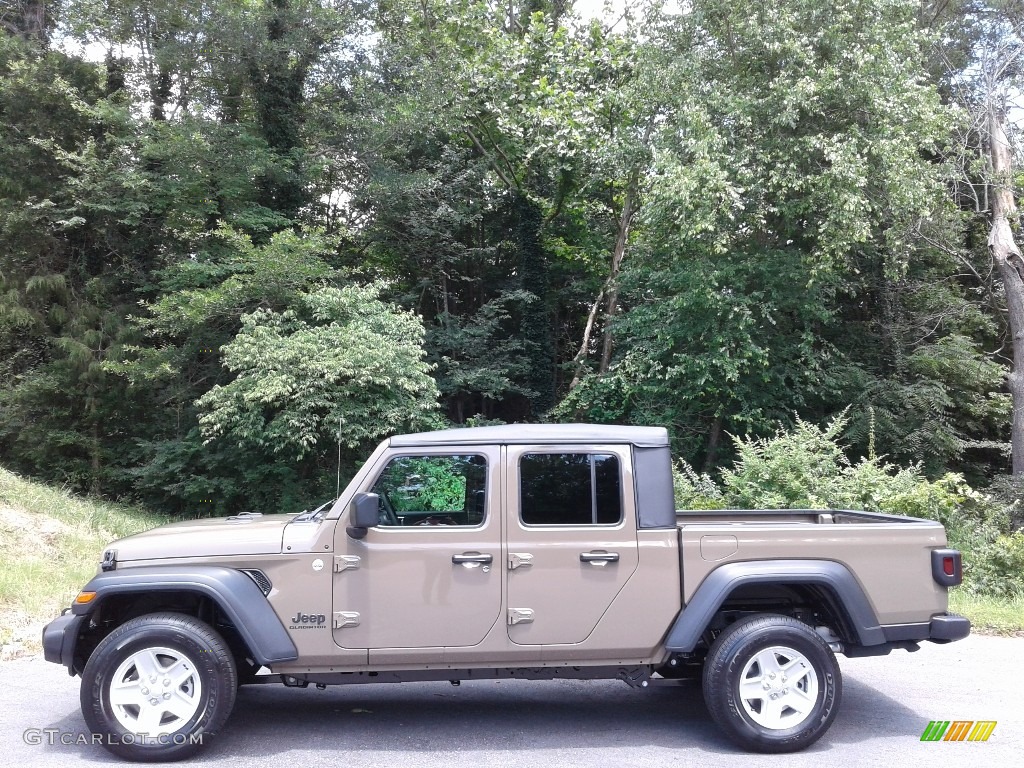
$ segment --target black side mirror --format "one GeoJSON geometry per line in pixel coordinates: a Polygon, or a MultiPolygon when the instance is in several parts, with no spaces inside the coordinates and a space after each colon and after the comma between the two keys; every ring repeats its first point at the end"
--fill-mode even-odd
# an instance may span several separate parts
{"type": "Polygon", "coordinates": [[[346,530],[349,536],[356,539],[361,539],[366,536],[368,528],[375,526],[379,523],[380,498],[378,494],[372,493],[357,493],[351,505],[349,525],[346,530]]]}

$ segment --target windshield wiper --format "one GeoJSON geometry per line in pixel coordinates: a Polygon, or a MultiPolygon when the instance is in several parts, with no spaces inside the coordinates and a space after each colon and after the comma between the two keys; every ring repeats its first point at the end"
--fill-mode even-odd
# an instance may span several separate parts
{"type": "Polygon", "coordinates": [[[332,507],[336,500],[335,499],[331,499],[317,507],[311,511],[304,511],[295,517],[293,522],[306,522],[316,520],[332,507]]]}

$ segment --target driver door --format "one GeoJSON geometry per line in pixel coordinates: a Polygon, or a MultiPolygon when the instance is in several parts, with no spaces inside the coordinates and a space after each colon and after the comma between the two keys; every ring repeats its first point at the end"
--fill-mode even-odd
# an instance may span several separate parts
{"type": "MultiPolygon", "coordinates": [[[[455,451],[423,450],[386,454],[364,490],[380,495],[379,524],[369,529],[364,539],[352,539],[340,526],[336,539],[334,639],[339,646],[354,649],[369,648],[371,663],[376,655],[373,649],[401,649],[463,647],[479,644],[501,616],[501,539],[499,447],[473,447],[455,451]]],[[[391,660],[402,654],[389,653],[391,660]]]]}

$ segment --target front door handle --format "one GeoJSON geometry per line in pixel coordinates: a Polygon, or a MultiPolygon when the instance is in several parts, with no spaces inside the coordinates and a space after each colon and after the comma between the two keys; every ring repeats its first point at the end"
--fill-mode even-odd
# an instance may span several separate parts
{"type": "Polygon", "coordinates": [[[467,552],[467,553],[452,555],[452,564],[462,564],[471,567],[478,565],[488,565],[492,563],[494,557],[490,554],[483,554],[475,552],[467,552]]]}
{"type": "Polygon", "coordinates": [[[617,562],[619,559],[619,554],[614,552],[595,551],[585,552],[580,554],[580,561],[586,563],[593,563],[596,565],[604,565],[610,562],[617,562]]]}

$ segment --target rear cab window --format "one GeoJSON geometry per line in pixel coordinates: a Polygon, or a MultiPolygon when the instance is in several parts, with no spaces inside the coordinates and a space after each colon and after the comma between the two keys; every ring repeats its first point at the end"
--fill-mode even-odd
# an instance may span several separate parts
{"type": "Polygon", "coordinates": [[[521,456],[519,463],[520,519],[523,524],[529,526],[602,525],[617,525],[622,522],[623,509],[620,460],[616,455],[599,453],[526,453],[521,456]]]}

